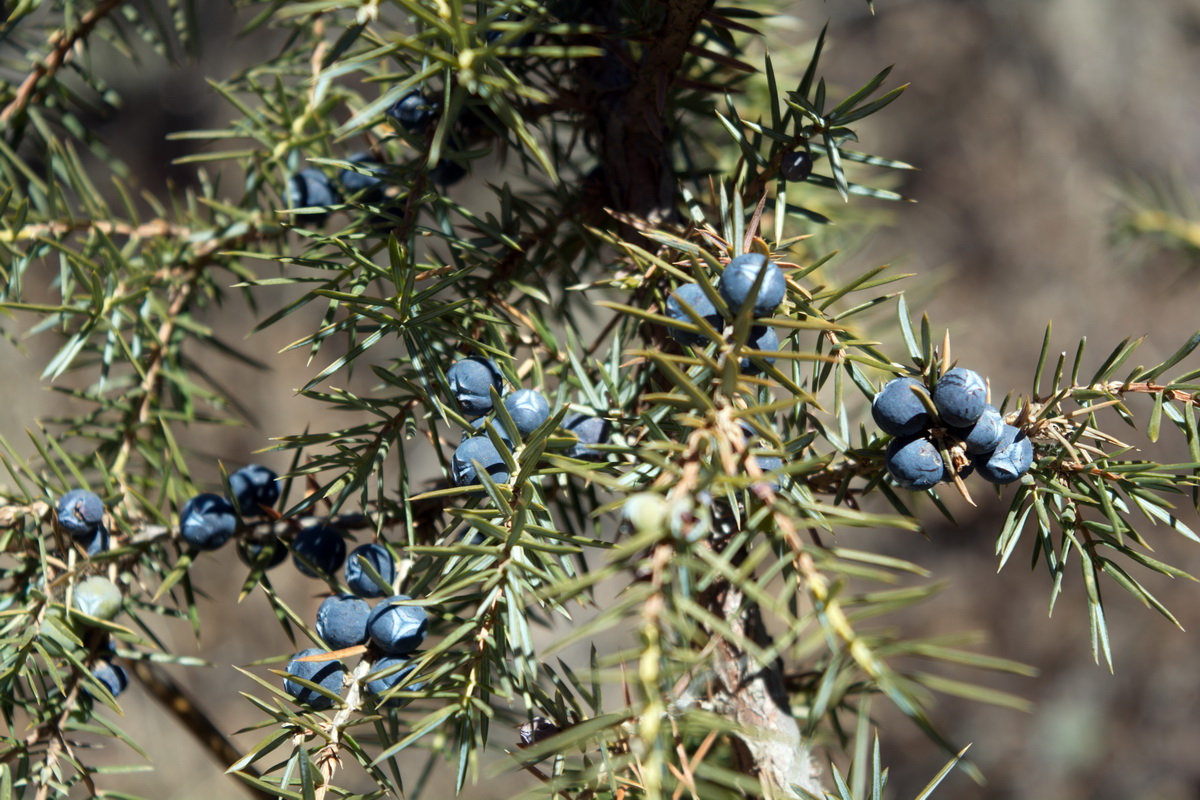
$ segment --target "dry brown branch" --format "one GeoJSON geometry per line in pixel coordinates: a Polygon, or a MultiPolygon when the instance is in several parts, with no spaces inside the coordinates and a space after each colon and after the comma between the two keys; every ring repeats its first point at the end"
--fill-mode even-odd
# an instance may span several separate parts
{"type": "MultiPolygon", "coordinates": [[[[243,756],[203,711],[197,705],[185,690],[177,684],[163,668],[149,661],[134,660],[128,662],[133,675],[159,704],[180,722],[222,767],[238,762],[243,756]]],[[[265,798],[269,796],[252,786],[243,782],[244,789],[254,798],[265,798]]],[[[247,765],[240,770],[256,778],[261,774],[251,765],[247,765]]]]}
{"type": "Polygon", "coordinates": [[[47,57],[30,72],[17,90],[15,97],[0,113],[0,125],[8,124],[16,116],[22,113],[36,96],[39,85],[43,79],[53,77],[66,62],[75,49],[91,32],[99,22],[123,4],[127,0],[105,0],[100,5],[84,14],[76,28],[70,31],[60,30],[50,37],[51,50],[47,57]]]}

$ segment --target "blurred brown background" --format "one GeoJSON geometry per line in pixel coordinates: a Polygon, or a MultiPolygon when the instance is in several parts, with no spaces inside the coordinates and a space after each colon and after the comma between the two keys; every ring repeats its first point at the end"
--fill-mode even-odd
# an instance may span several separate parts
{"type": "MultiPolygon", "coordinates": [[[[897,65],[886,87],[912,82],[904,97],[859,129],[863,149],[919,166],[897,187],[919,204],[888,208],[894,224],[850,245],[839,258],[847,271],[887,262],[919,277],[910,283],[914,316],[928,310],[936,330],[952,328],[956,358],[990,377],[993,385],[1027,392],[1046,321],[1054,321],[1054,349],[1072,350],[1087,335],[1091,368],[1124,336],[1148,337],[1136,363],[1150,363],[1171,353],[1197,326],[1194,262],[1168,251],[1111,242],[1122,182],[1171,178],[1192,188],[1200,177],[1200,45],[1200,3],[1193,0],[877,0],[873,18],[862,1],[793,2],[791,19],[769,27],[771,52],[808,51],[819,25],[832,18],[824,74],[837,94],[859,86],[885,64],[897,65]]],[[[969,629],[987,632],[986,651],[1038,666],[1037,679],[975,677],[1035,701],[1030,714],[941,699],[933,716],[957,743],[974,742],[971,755],[990,781],[980,788],[960,773],[950,776],[936,797],[1180,800],[1200,797],[1199,642],[1118,591],[1107,592],[1116,674],[1092,663],[1080,579],[1074,572],[1052,618],[1046,618],[1050,584],[1041,566],[1030,575],[1025,544],[999,576],[993,551],[996,520],[1007,503],[980,489],[977,510],[958,503],[956,529],[929,512],[930,540],[892,533],[842,535],[842,543],[903,555],[928,567],[950,587],[903,622],[913,636],[969,629]]],[[[220,126],[229,112],[203,81],[203,75],[224,76],[256,54],[259,43],[234,41],[224,4],[205,4],[209,36],[203,61],[168,71],[129,69],[113,82],[127,103],[114,144],[153,191],[167,175],[186,184],[189,170],[163,167],[190,144],[164,140],[171,130],[220,126]]],[[[240,576],[210,555],[199,565],[196,584],[208,587],[203,641],[195,646],[185,626],[164,626],[169,644],[211,660],[216,668],[175,671],[231,731],[259,717],[235,691],[254,691],[253,685],[229,666],[289,650],[259,595],[233,606],[240,576]]],[[[157,772],[129,777],[127,790],[155,798],[234,797],[241,792],[135,687],[125,698],[126,729],[148,746],[157,772]]],[[[229,383],[256,387],[248,399],[262,427],[205,433],[202,450],[237,467],[278,433],[302,429],[316,409],[292,395],[309,371],[301,354],[289,354],[271,374],[251,374],[230,364],[229,383]]],[[[947,759],[899,715],[883,712],[879,719],[894,798],[911,798],[947,759]]],[[[1200,585],[1139,574],[1191,632],[1200,628],[1200,585]]],[[[9,392],[9,413],[0,427],[10,438],[60,401],[30,378],[22,392],[9,392]]],[[[1157,529],[1150,534],[1159,558],[1200,574],[1200,548],[1157,529]]],[[[50,344],[31,340],[26,355],[0,348],[6,374],[35,376],[50,344]]],[[[280,574],[280,592],[300,610],[316,611],[313,583],[280,574]]],[[[267,360],[296,333],[277,328],[247,345],[267,360]]],[[[471,787],[467,797],[503,797],[523,778],[471,787]]],[[[1185,460],[1186,454],[1170,433],[1151,455],[1161,461],[1185,460]]],[[[229,314],[219,319],[235,342],[248,333],[255,320],[229,314]]],[[[282,470],[287,460],[265,455],[256,459],[282,470]]],[[[264,314],[279,307],[274,297],[263,300],[264,314]]],[[[118,764],[137,759],[122,751],[118,764]]],[[[239,738],[245,748],[259,736],[239,738]]]]}

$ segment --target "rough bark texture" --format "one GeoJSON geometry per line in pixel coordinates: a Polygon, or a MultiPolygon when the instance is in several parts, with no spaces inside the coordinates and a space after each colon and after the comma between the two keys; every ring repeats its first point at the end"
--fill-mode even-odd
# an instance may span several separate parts
{"type": "MultiPolygon", "coordinates": [[[[584,91],[596,113],[598,149],[613,209],[656,224],[671,218],[676,208],[677,192],[667,143],[668,123],[665,115],[667,96],[704,14],[709,10],[713,0],[664,0],[663,19],[635,64],[624,44],[600,37],[595,43],[607,50],[604,58],[584,60],[579,67],[584,91]]],[[[791,710],[779,663],[758,666],[732,642],[718,641],[718,662],[710,693],[714,711],[736,722],[743,729],[739,768],[762,779],[777,796],[797,797],[796,786],[818,794],[821,790],[817,769],[791,710]]],[[[730,623],[735,633],[759,644],[767,643],[759,609],[735,587],[725,585],[711,596],[710,608],[730,623]]],[[[596,1],[585,14],[586,21],[608,31],[617,28],[617,0],[596,1]]]]}
{"type": "MultiPolygon", "coordinates": [[[[620,81],[624,84],[607,114],[603,103],[599,109],[599,152],[611,190],[613,208],[654,222],[669,218],[675,207],[676,189],[666,145],[667,122],[664,117],[668,92],[682,63],[688,47],[711,0],[666,0],[661,23],[644,50],[640,61],[627,70],[627,52],[613,48],[606,58],[597,60],[597,66],[607,73],[596,77],[603,82],[620,81]]],[[[615,9],[615,2],[596,5],[610,10],[615,9]]]]}
{"type": "MultiPolygon", "coordinates": [[[[802,738],[799,726],[791,712],[789,699],[784,687],[779,662],[759,666],[734,643],[721,639],[717,645],[718,656],[714,680],[710,690],[714,711],[736,722],[744,731],[741,735],[743,751],[739,753],[744,771],[759,777],[784,797],[798,797],[795,786],[819,795],[821,788],[818,771],[809,746],[802,738]]],[[[728,621],[734,632],[759,645],[769,645],[758,607],[747,601],[743,593],[735,587],[726,584],[715,595],[709,607],[728,621]]]]}

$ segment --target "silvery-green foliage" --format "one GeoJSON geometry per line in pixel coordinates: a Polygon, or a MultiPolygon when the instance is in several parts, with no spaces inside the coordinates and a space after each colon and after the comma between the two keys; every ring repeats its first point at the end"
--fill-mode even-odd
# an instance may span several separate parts
{"type": "MultiPolygon", "coordinates": [[[[125,167],[83,120],[92,103],[121,118],[93,42],[138,39],[158,58],[187,58],[199,45],[196,2],[10,3],[3,39],[29,57],[0,71],[0,303],[8,335],[55,339],[40,379],[71,396],[73,414],[29,423],[30,443],[2,443],[5,606],[0,693],[6,700],[0,794],[38,796],[119,787],[119,775],[92,774],[87,750],[67,752],[61,732],[79,729],[138,745],[121,731],[110,662],[162,688],[157,662],[202,666],[155,636],[154,615],[205,629],[191,567],[200,556],[246,571],[240,597],[260,593],[296,648],[263,653],[250,641],[239,687],[260,716],[261,738],[233,756],[211,743],[230,727],[215,719],[198,735],[250,787],[271,796],[376,795],[420,790],[425,777],[401,772],[398,757],[423,750],[430,768],[448,769],[460,790],[496,762],[529,775],[528,794],[585,797],[761,796],[882,797],[887,775],[871,736],[871,705],[889,701],[974,774],[928,712],[933,691],[1021,708],[1020,698],[938,673],[944,663],[1027,674],[1024,665],[941,641],[907,640],[882,618],[930,596],[921,565],[853,547],[853,528],[920,529],[915,506],[967,488],[968,453],[925,393],[927,434],[949,477],[922,494],[900,489],[884,462],[891,438],[871,422],[870,401],[897,375],[929,387],[955,365],[927,318],[914,328],[896,276],[817,252],[806,235],[830,220],[854,225],[857,198],[907,199],[871,182],[908,164],[858,149],[855,126],[902,95],[885,69],[845,94],[823,78],[824,30],[783,68],[753,54],[781,3],[516,1],[336,0],[315,3],[239,0],[248,36],[282,32],[254,65],[211,83],[233,114],[227,128],[176,134],[195,141],[196,187],[157,195],[130,184],[125,167]],[[264,448],[291,458],[279,498],[229,517],[240,546],[202,555],[179,535],[180,509],[196,494],[231,490],[192,480],[202,454],[178,443],[183,429],[250,422],[244,396],[209,371],[213,354],[265,369],[273,352],[208,324],[216,306],[237,307],[260,334],[318,309],[319,320],[288,347],[308,354],[309,371],[293,381],[302,397],[329,410],[320,427],[262,431],[264,448]],[[395,576],[356,560],[360,587],[398,592],[402,662],[386,666],[377,642],[346,647],[324,668],[312,622],[288,607],[267,578],[286,545],[318,593],[342,593],[346,550],[378,540],[398,556],[395,576]],[[731,308],[719,289],[726,264],[749,253],[778,264],[769,305],[731,308]],[[109,579],[124,614],[81,617],[71,592],[109,579]],[[101,499],[82,542],[55,504],[78,488],[101,499]],[[493,361],[499,373],[463,397],[447,371],[464,356],[493,361]],[[516,386],[538,390],[550,411],[516,418],[503,401],[516,386]],[[815,763],[816,740],[853,757],[848,775],[815,763]],[[904,350],[887,353],[867,331],[898,330],[904,350]],[[739,710],[753,707],[765,729],[739,725],[739,710]],[[594,643],[583,660],[562,655],[577,642],[594,643]],[[685,285],[691,311],[667,301],[685,285]]],[[[995,543],[1001,565],[1024,543],[1047,570],[1052,599],[1082,566],[1095,655],[1111,661],[1101,586],[1127,591],[1173,620],[1128,567],[1185,575],[1148,554],[1165,530],[1200,541],[1172,512],[1172,502],[1197,500],[1197,369],[1184,365],[1200,335],[1158,366],[1126,368],[1131,341],[1094,366],[1079,349],[1053,363],[1048,329],[1030,389],[991,386],[992,402],[1033,448],[1028,470],[1002,491],[1013,503],[995,543]],[[1114,422],[1181,431],[1193,463],[1161,465],[1121,444],[1114,422]],[[1122,402],[1137,393],[1154,399],[1146,420],[1122,402]]]]}

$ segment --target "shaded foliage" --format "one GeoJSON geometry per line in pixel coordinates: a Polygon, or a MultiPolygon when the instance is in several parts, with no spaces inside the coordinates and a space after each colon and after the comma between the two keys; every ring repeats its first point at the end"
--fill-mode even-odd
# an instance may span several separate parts
{"type": "MultiPolygon", "coordinates": [[[[247,14],[246,37],[268,27],[285,31],[282,47],[212,86],[238,115],[228,128],[177,134],[196,141],[197,189],[158,198],[140,190],[79,117],[86,107],[117,101],[81,52],[100,36],[120,50],[136,37],[169,59],[196,47],[195,4],[106,1],[81,12],[74,3],[26,3],[9,12],[2,36],[29,55],[3,65],[0,222],[5,334],[55,336],[58,347],[40,376],[71,396],[76,414],[40,421],[27,446],[2,442],[6,589],[0,657],[5,716],[0,796],[103,790],[73,734],[111,735],[140,750],[112,721],[118,702],[93,669],[115,658],[148,685],[164,686],[154,663],[203,664],[169,651],[146,620],[156,615],[202,626],[190,570],[199,554],[178,536],[179,510],[197,492],[230,490],[193,482],[181,429],[250,422],[244,403],[205,366],[213,353],[265,369],[249,345],[231,342],[208,322],[215,305],[239,303],[261,316],[256,333],[319,310],[320,322],[286,347],[310,358],[298,392],[348,421],[328,430],[276,431],[270,449],[292,456],[278,511],[239,526],[240,544],[292,548],[299,532],[319,523],[358,541],[378,541],[398,558],[393,584],[364,562],[368,578],[428,612],[431,637],[402,664],[378,670],[379,647],[368,643],[337,651],[349,668],[341,693],[293,675],[295,684],[332,702],[324,711],[298,705],[279,679],[290,654],[265,654],[244,668],[263,738],[228,765],[251,788],[278,797],[419,795],[428,773],[402,775],[396,757],[412,748],[454,768],[458,789],[500,767],[530,773],[529,795],[726,797],[769,794],[881,798],[887,775],[871,737],[871,704],[889,701],[972,773],[928,713],[935,692],[1021,708],[1021,698],[944,675],[946,664],[1028,675],[1028,667],[974,650],[970,635],[910,640],[886,621],[936,592],[921,565],[842,545],[837,534],[856,527],[919,531],[915,496],[896,487],[882,461],[889,439],[867,423],[867,404],[885,380],[904,374],[931,383],[954,365],[949,338],[924,318],[914,327],[895,275],[882,266],[861,270],[813,248],[808,233],[834,219],[854,220],[850,199],[906,200],[873,182],[910,165],[858,149],[854,125],[900,97],[884,68],[852,92],[834,92],[821,74],[822,29],[791,87],[756,46],[774,8],[766,2],[483,3],[357,0],[235,3],[247,14]],[[535,387],[549,400],[550,418],[523,436],[497,393],[480,427],[456,401],[446,370],[464,354],[493,358],[509,390],[535,387]],[[728,307],[717,287],[729,260],[752,251],[779,263],[787,282],[784,302],[768,319],[728,307]],[[62,529],[52,506],[76,486],[101,495],[112,547],[90,555],[62,529]],[[507,476],[456,487],[448,476],[461,430],[490,440],[507,476]],[[124,617],[90,618],[71,603],[76,586],[104,574],[122,590],[124,617]],[[681,284],[696,283],[721,317],[671,320],[665,301],[681,284]],[[573,664],[557,655],[571,644],[605,637],[622,645],[573,664]],[[813,748],[851,757],[851,767],[820,779],[813,748]],[[424,94],[420,124],[386,113],[416,89],[424,94]],[[662,501],[649,520],[621,511],[628,496],[650,493],[662,501]],[[790,181],[782,167],[797,151],[811,154],[812,172],[790,181]],[[302,169],[326,178],[327,191],[289,191],[302,169]],[[905,351],[890,355],[870,332],[895,326],[905,351]],[[755,325],[775,328],[778,352],[753,348],[755,325]],[[443,478],[418,486],[416,460],[433,459],[443,478]],[[352,795],[351,760],[376,788],[352,795]],[[453,187],[465,173],[484,185],[474,194],[453,187]],[[672,326],[700,339],[686,348],[668,334],[672,326]],[[573,414],[599,421],[589,442],[573,414]],[[379,697],[367,684],[399,676],[379,697]]],[[[1196,540],[1172,503],[1197,500],[1196,370],[1183,367],[1200,337],[1157,366],[1125,368],[1137,343],[1127,341],[1097,365],[1052,354],[1049,328],[1028,394],[991,387],[1003,414],[1035,443],[1036,465],[1016,486],[996,547],[1003,566],[1024,537],[1049,574],[1051,607],[1077,559],[1089,607],[1094,653],[1111,664],[1102,593],[1120,588],[1174,621],[1134,573],[1192,577],[1150,556],[1156,527],[1196,540]],[[1189,444],[1191,463],[1140,461],[1110,428],[1124,422],[1159,439],[1165,419],[1189,444]],[[1152,398],[1144,421],[1129,397],[1152,398]]],[[[262,592],[297,651],[325,643],[271,586],[268,559],[249,558],[240,596],[262,592]]],[[[967,493],[961,452],[938,438],[952,480],[940,490],[967,493]]],[[[340,572],[312,569],[333,593],[347,591],[340,572]]],[[[949,517],[937,488],[923,494],[949,517]]]]}

